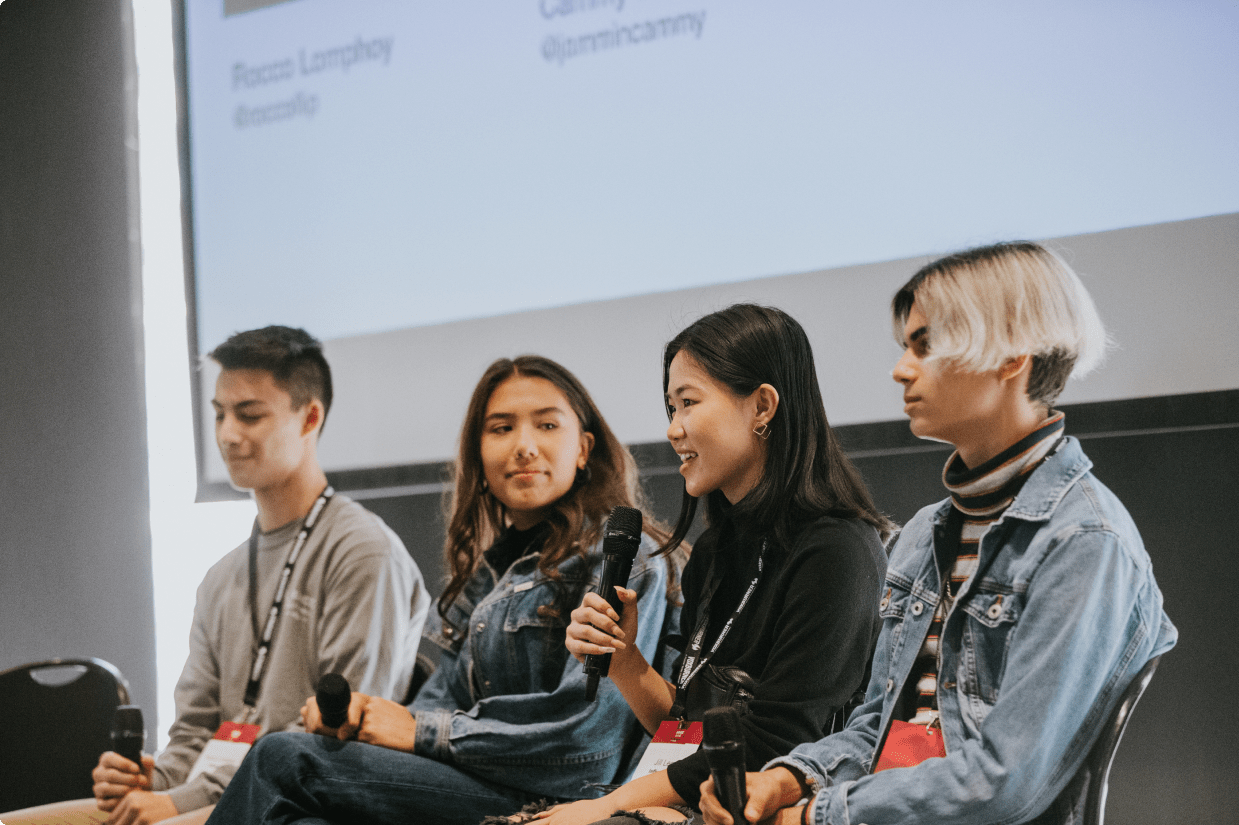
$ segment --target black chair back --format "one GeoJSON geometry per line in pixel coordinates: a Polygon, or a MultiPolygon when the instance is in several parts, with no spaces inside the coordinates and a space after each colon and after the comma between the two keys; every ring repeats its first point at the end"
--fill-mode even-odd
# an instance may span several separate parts
{"type": "Polygon", "coordinates": [[[1160,660],[1160,655],[1147,662],[1125,690],[1115,710],[1089,754],[1081,770],[1089,773],[1088,790],[1085,798],[1083,825],[1103,825],[1109,775],[1114,757],[1132,712],[1151,680],[1160,660]]]}
{"type": "Polygon", "coordinates": [[[129,704],[129,689],[120,671],[101,659],[56,659],[20,666],[0,673],[0,707],[5,708],[7,717],[0,745],[0,812],[92,796],[91,772],[103,752],[111,748],[110,736],[113,715],[118,705],[129,704]]]}
{"type": "Polygon", "coordinates": [[[1161,658],[1155,657],[1146,663],[1124,690],[1115,709],[1107,720],[1085,759],[1068,784],[1049,807],[1026,825],[1062,825],[1067,822],[1076,825],[1103,825],[1109,773],[1118,746],[1135,706],[1148,685],[1161,658]]]}

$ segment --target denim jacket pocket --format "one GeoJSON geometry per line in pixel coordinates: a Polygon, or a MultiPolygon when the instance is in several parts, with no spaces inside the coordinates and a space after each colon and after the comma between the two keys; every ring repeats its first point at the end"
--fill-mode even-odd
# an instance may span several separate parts
{"type": "Polygon", "coordinates": [[[1010,635],[1019,617],[1021,600],[1016,594],[985,589],[984,583],[959,606],[966,615],[959,675],[966,693],[981,700],[988,706],[997,701],[998,692],[1006,665],[1010,635]]]}
{"type": "Polygon", "coordinates": [[[888,578],[884,585],[879,605],[879,614],[884,626],[890,629],[888,655],[894,657],[900,645],[904,629],[904,619],[913,600],[911,590],[901,583],[888,578]]]}
{"type": "Polygon", "coordinates": [[[446,620],[439,616],[436,606],[432,606],[431,613],[428,617],[423,637],[445,651],[459,656],[465,639],[468,635],[468,629],[472,603],[461,604],[466,598],[462,593],[453,604],[448,607],[446,620]]]}

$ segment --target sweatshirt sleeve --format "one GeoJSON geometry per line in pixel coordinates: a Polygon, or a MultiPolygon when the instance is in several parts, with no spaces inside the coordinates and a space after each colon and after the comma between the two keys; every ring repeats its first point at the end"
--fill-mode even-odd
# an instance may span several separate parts
{"type": "MultiPolygon", "coordinates": [[[[360,515],[375,522],[366,529],[350,531],[340,540],[347,550],[333,555],[339,560],[326,570],[317,625],[319,644],[317,674],[338,673],[345,677],[354,691],[397,701],[403,701],[415,662],[421,632],[430,604],[420,572],[397,535],[367,512],[360,515]]],[[[299,720],[294,720],[292,729],[300,728],[299,720]]]]}
{"type": "Polygon", "coordinates": [[[220,706],[220,669],[212,648],[205,622],[204,610],[212,601],[209,577],[199,586],[190,636],[190,652],[175,689],[175,699],[178,715],[169,732],[169,745],[157,757],[152,778],[152,790],[167,792],[179,812],[191,811],[214,803],[222,793],[233,772],[231,768],[201,774],[188,784],[185,780],[205,745],[214,735],[222,721],[220,706]]]}

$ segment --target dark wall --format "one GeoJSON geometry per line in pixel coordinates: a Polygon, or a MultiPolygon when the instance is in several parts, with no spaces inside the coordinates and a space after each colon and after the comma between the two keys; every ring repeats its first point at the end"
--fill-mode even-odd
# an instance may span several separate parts
{"type": "Polygon", "coordinates": [[[142,316],[137,225],[135,82],[132,23],[129,0],[9,0],[0,7],[0,423],[0,669],[49,657],[96,656],[118,665],[154,725],[155,659],[141,322],[142,316]]]}
{"type": "MultiPolygon", "coordinates": [[[[1112,770],[1108,805],[1109,821],[1131,825],[1158,825],[1233,822],[1236,808],[1234,741],[1239,737],[1239,721],[1231,709],[1229,686],[1239,680],[1239,620],[1229,606],[1239,600],[1239,554],[1233,551],[1231,516],[1239,487],[1239,390],[1179,396],[1065,406],[1068,432],[1080,439],[1098,478],[1122,499],[1140,528],[1170,615],[1181,633],[1178,646],[1166,655],[1130,723],[1112,770]]],[[[913,438],[904,420],[837,428],[843,444],[867,480],[881,508],[902,524],[922,506],[944,498],[940,475],[950,449],[913,438]]],[[[393,490],[422,490],[416,495],[388,495],[364,500],[400,534],[437,592],[441,586],[443,525],[440,513],[441,493],[434,482],[444,471],[435,466],[332,476],[345,487],[368,479],[393,490]]],[[[663,443],[635,447],[646,490],[659,517],[671,522],[678,513],[681,485],[676,455],[663,443]]]]}

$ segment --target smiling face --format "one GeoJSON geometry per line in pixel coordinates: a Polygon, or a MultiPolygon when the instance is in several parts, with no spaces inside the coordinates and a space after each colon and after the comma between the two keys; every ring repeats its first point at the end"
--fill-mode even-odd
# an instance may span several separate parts
{"type": "Polygon", "coordinates": [[[904,352],[892,372],[892,377],[903,386],[904,412],[909,416],[911,432],[918,437],[950,443],[958,448],[969,466],[973,466],[978,457],[995,454],[1007,446],[1007,407],[1010,401],[1010,391],[1002,370],[970,372],[959,369],[944,361],[930,358],[931,334],[927,319],[914,302],[905,323],[903,333],[904,352]]]}
{"type": "Polygon", "coordinates": [[[572,488],[577,470],[586,466],[594,437],[582,431],[579,420],[564,395],[550,380],[516,374],[499,384],[489,397],[483,422],[480,447],[484,476],[490,491],[506,508],[513,525],[518,529],[529,529],[544,519],[549,508],[572,488]]]}
{"type": "Polygon", "coordinates": [[[291,396],[277,384],[271,372],[259,369],[233,369],[220,372],[212,402],[216,417],[215,430],[218,447],[227,467],[232,484],[239,489],[261,491],[282,485],[314,463],[313,438],[324,413],[321,402],[313,399],[297,411],[293,407],[291,396]]]}
{"type": "Polygon", "coordinates": [[[689,353],[681,351],[674,356],[669,368],[666,402],[671,419],[667,437],[681,459],[680,471],[689,495],[699,497],[719,489],[732,504],[741,500],[761,479],[765,462],[764,442],[753,432],[763,414],[759,409],[759,390],[746,397],[737,395],[709,375],[689,353]]]}

